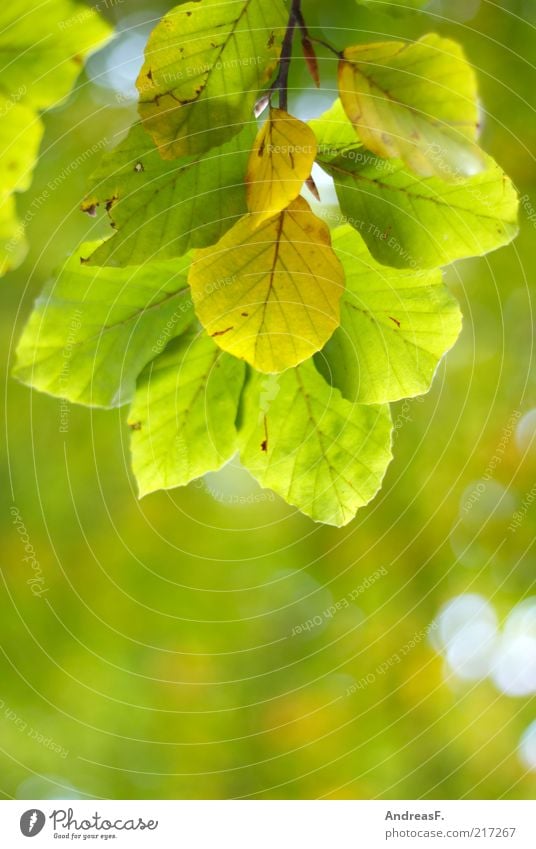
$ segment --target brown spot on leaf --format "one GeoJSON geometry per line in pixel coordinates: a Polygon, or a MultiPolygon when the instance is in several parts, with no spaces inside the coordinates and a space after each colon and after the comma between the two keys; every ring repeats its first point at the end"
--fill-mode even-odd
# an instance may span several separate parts
{"type": "Polygon", "coordinates": [[[391,316],[389,316],[389,319],[392,321],[400,328],[401,324],[399,320],[391,316]]]}
{"type": "Polygon", "coordinates": [[[265,438],[261,444],[261,451],[265,453],[269,452],[268,451],[268,431],[267,418],[265,414],[264,417],[264,426],[265,438]]]}
{"type": "Polygon", "coordinates": [[[232,327],[229,327],[224,330],[214,332],[212,335],[213,339],[215,337],[221,336],[234,329],[233,325],[232,327]]]}
{"type": "Polygon", "coordinates": [[[129,427],[131,431],[140,431],[142,428],[142,423],[141,421],[137,421],[132,423],[128,423],[128,427],[129,427]]]}

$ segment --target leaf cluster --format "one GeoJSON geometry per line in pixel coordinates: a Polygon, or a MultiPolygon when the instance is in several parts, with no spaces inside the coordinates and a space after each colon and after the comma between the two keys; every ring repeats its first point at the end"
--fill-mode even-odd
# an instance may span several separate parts
{"type": "Polygon", "coordinates": [[[509,179],[478,145],[479,115],[475,74],[458,44],[432,33],[414,42],[391,41],[329,49],[337,54],[339,97],[325,115],[305,123],[288,112],[287,80],[293,41],[298,36],[315,85],[319,83],[318,45],[308,31],[298,1],[202,0],[180,4],[162,19],[149,38],[139,79],[139,120],[116,148],[104,156],[83,206],[87,212],[105,207],[115,234],[102,243],[83,245],[39,299],[19,345],[17,376],[32,386],[79,403],[109,407],[128,403],[133,465],[141,494],[185,484],[224,465],[237,452],[254,477],[314,520],[342,526],[377,493],[391,458],[391,402],[427,392],[442,356],[454,343],[462,326],[459,307],[443,283],[441,267],[457,259],[483,254],[509,242],[517,231],[517,196],[509,179]],[[311,171],[320,166],[333,180],[341,208],[326,216],[303,191],[318,194],[311,171]]]}

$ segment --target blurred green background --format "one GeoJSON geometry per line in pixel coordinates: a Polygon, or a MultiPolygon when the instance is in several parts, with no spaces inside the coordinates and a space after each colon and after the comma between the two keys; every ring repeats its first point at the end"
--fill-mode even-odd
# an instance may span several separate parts
{"type": "MultiPolygon", "coordinates": [[[[464,310],[464,331],[426,398],[395,405],[395,458],[380,496],[344,530],[317,526],[259,488],[235,465],[185,489],[137,500],[128,461],[126,411],[97,411],[71,407],[19,385],[7,376],[20,330],[42,285],[82,239],[108,233],[104,219],[92,220],[78,211],[88,175],[98,162],[94,147],[113,146],[134,118],[133,82],[150,24],[174,3],[116,0],[106,14],[119,28],[114,42],[92,58],[70,98],[46,115],[46,135],[32,188],[17,199],[22,218],[52,179],[64,176],[26,228],[31,250],[23,266],[0,282],[6,423],[3,451],[0,649],[0,792],[4,798],[533,798],[536,771],[536,596],[534,592],[534,531],[536,524],[536,420],[533,293],[536,192],[534,90],[535,5],[533,1],[434,0],[425,13],[391,17],[347,1],[303,0],[306,18],[336,45],[435,31],[459,39],[479,73],[483,112],[483,144],[516,183],[522,197],[521,234],[513,245],[485,258],[457,264],[446,275],[464,310]],[[42,570],[41,596],[32,593],[24,530],[42,570]]],[[[300,95],[308,79],[294,71],[294,104],[298,110],[322,111],[334,94],[300,95]]],[[[327,57],[321,67],[329,89],[335,64],[327,57]]]]}

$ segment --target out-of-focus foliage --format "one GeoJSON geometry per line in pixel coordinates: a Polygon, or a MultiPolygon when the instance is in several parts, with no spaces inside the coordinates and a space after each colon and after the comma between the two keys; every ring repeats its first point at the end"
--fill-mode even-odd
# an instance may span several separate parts
{"type": "Polygon", "coordinates": [[[40,111],[58,103],[69,91],[77,77],[86,55],[100,46],[109,35],[110,29],[96,11],[74,0],[47,0],[42,4],[29,4],[24,0],[11,0],[1,6],[0,13],[0,148],[0,201],[2,208],[0,230],[0,274],[16,267],[22,259],[26,250],[23,234],[24,227],[17,220],[14,209],[13,192],[25,191],[29,187],[43,132],[40,111]],[[37,36],[46,26],[46,35],[37,36]]]}
{"type": "MultiPolygon", "coordinates": [[[[446,621],[445,603],[475,594],[487,601],[488,654],[501,658],[515,624],[523,635],[523,670],[528,671],[530,629],[517,604],[533,595],[535,530],[533,429],[535,401],[533,293],[536,123],[530,104],[536,82],[532,71],[533,3],[516,0],[504,5],[450,1],[430,4],[430,13],[389,19],[389,32],[410,39],[432,29],[462,42],[482,81],[483,145],[512,177],[522,197],[521,234],[516,243],[485,259],[460,262],[449,271],[448,284],[463,304],[464,330],[424,402],[399,402],[393,410],[397,459],[391,466],[381,497],[343,531],[317,526],[245,479],[236,467],[180,491],[137,502],[129,475],[122,414],[85,410],[33,393],[9,379],[4,491],[0,642],[0,737],[1,791],[5,797],[256,798],[457,798],[534,798],[535,785],[528,758],[534,712],[527,691],[518,696],[502,674],[460,676],[464,641],[429,625],[446,621]],[[43,573],[37,574],[25,545],[30,545],[43,573]]],[[[134,118],[134,105],[85,80],[64,108],[46,117],[45,151],[20,210],[32,248],[24,264],[2,287],[2,361],[6,364],[34,299],[71,246],[110,235],[106,222],[80,215],[78,205],[105,138],[112,147],[134,118]],[[83,162],[60,175],[82,151],[89,151],[83,162]]],[[[352,28],[352,40],[369,40],[358,28],[384,32],[387,18],[349,0],[332,4],[328,16],[310,0],[309,16],[333,42],[340,26],[352,28]]],[[[132,47],[141,4],[126,1],[117,7],[132,47]]],[[[319,115],[329,105],[321,94],[308,94],[319,115]]],[[[335,74],[336,61],[322,59],[324,75],[335,74]]],[[[153,3],[145,4],[146,18],[156,17],[153,3]]],[[[276,394],[277,385],[266,387],[267,400],[276,394]]],[[[299,71],[291,85],[302,87],[299,71]]]]}

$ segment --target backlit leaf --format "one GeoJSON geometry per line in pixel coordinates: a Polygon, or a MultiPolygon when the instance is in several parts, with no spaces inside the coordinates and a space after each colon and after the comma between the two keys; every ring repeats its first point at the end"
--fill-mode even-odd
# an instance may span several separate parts
{"type": "Polygon", "coordinates": [[[241,460],[263,487],[270,488],[315,521],[341,526],[350,522],[360,507],[368,503],[378,491],[391,457],[391,420],[388,406],[370,406],[355,404],[343,399],[339,391],[331,387],[317,371],[312,363],[308,362],[277,376],[278,390],[271,392],[271,401],[263,406],[261,402],[267,378],[255,374],[246,388],[243,430],[241,434],[241,460]]]}
{"type": "Polygon", "coordinates": [[[96,246],[90,243],[82,246],[67,262],[56,280],[51,282],[39,297],[18,346],[15,376],[39,390],[76,402],[96,406],[118,406],[129,401],[133,394],[136,378],[148,362],[160,353],[169,340],[184,330],[195,318],[186,279],[187,261],[154,263],[132,269],[90,268],[80,260],[96,246]]]}
{"type": "Polygon", "coordinates": [[[244,364],[222,352],[205,333],[185,335],[171,342],[163,353],[147,367],[140,377],[134,401],[130,411],[132,463],[141,496],[156,490],[182,486],[208,472],[217,470],[234,455],[237,449],[236,421],[245,368],[244,364]]]}
{"type": "Polygon", "coordinates": [[[477,91],[475,74],[458,43],[430,33],[414,43],[390,41],[347,48],[339,67],[339,87],[342,104],[364,145],[378,156],[401,159],[411,169],[421,176],[441,176],[445,179],[455,179],[461,175],[473,175],[483,169],[483,158],[476,144],[478,121],[477,91]]]}
{"type": "Polygon", "coordinates": [[[347,399],[368,404],[383,403],[417,395],[428,391],[440,359],[456,340],[461,328],[461,313],[457,302],[443,283],[440,270],[400,270],[380,265],[371,256],[359,234],[347,224],[333,232],[333,246],[343,265],[346,275],[346,286],[341,303],[341,324],[322,352],[315,358],[320,371],[347,399]]]}
{"type": "Polygon", "coordinates": [[[259,224],[254,216],[247,216],[231,229],[217,245],[196,253],[189,277],[197,314],[201,322],[220,347],[265,372],[278,372],[302,362],[323,346],[339,324],[339,303],[344,283],[342,268],[332,249],[329,229],[312,212],[306,201],[299,196],[287,209],[259,224]]]}
{"type": "Polygon", "coordinates": [[[240,131],[244,122],[250,120],[255,103],[272,76],[279,57],[288,15],[283,0],[233,0],[227,3],[220,0],[182,3],[167,14],[152,32],[145,51],[145,62],[136,83],[140,94],[139,114],[164,158],[172,159],[179,156],[199,153],[222,144],[240,131]]]}
{"type": "Polygon", "coordinates": [[[258,135],[249,159],[246,180],[249,211],[259,216],[270,216],[282,210],[300,194],[303,184],[309,178],[316,156],[316,141],[313,132],[309,126],[279,109],[272,109],[268,119],[258,135]]]}
{"type": "MultiPolygon", "coordinates": [[[[426,268],[437,267],[465,257],[484,254],[510,242],[517,233],[517,194],[510,180],[489,156],[485,156],[486,170],[472,177],[448,183],[438,177],[420,178],[406,169],[401,161],[379,158],[355,142],[350,145],[333,143],[341,111],[335,107],[323,117],[311,123],[319,144],[318,162],[333,177],[343,217],[360,233],[374,257],[381,263],[401,268],[426,268]]],[[[348,139],[348,124],[341,123],[341,132],[344,140],[348,139]]]]}
{"type": "Polygon", "coordinates": [[[106,206],[116,231],[115,237],[105,241],[91,257],[90,262],[96,265],[124,266],[181,256],[189,250],[214,244],[247,210],[244,176],[254,136],[253,125],[224,145],[199,158],[176,161],[163,160],[151,140],[140,124],[136,124],[118,147],[106,154],[92,178],[93,190],[84,203],[84,210],[91,210],[100,204],[106,206]]]}

